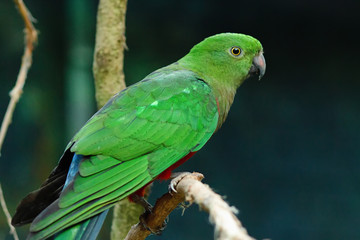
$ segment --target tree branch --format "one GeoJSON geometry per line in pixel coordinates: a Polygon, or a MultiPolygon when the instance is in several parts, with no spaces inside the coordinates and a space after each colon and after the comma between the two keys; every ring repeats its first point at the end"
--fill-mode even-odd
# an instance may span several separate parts
{"type": "MultiPolygon", "coordinates": [[[[32,62],[32,54],[34,47],[34,45],[37,41],[37,32],[32,23],[33,19],[34,20],[31,14],[26,7],[22,0],[15,0],[15,3],[23,19],[25,26],[25,47],[19,72],[14,88],[10,91],[10,101],[8,106],[1,126],[0,133],[0,157],[2,147],[8,128],[11,123],[12,118],[16,105],[20,98],[22,94],[24,85],[26,80],[27,74],[32,62]]],[[[19,239],[15,229],[11,224],[11,216],[8,210],[3,193],[2,188],[0,183],[0,200],[1,206],[6,216],[7,221],[10,229],[10,233],[12,234],[15,240],[19,239]]]]}
{"type": "Polygon", "coordinates": [[[192,203],[194,202],[200,206],[200,208],[209,213],[210,222],[215,226],[215,239],[220,240],[255,240],[247,234],[247,232],[235,215],[237,212],[236,208],[229,206],[221,197],[221,196],[212,191],[209,186],[202,183],[203,175],[199,173],[194,173],[186,176],[180,180],[176,187],[177,193],[167,193],[157,200],[155,205],[151,214],[143,215],[142,218],[144,224],[138,223],[132,227],[125,240],[143,240],[152,233],[148,229],[158,230],[162,228],[165,219],[181,202],[186,201],[192,203]]]}
{"type": "Polygon", "coordinates": [[[124,48],[126,48],[125,37],[125,17],[127,2],[127,0],[100,0],[97,15],[96,39],[93,66],[93,70],[95,81],[96,97],[98,108],[101,108],[112,96],[126,87],[125,85],[123,69],[124,48]]]}

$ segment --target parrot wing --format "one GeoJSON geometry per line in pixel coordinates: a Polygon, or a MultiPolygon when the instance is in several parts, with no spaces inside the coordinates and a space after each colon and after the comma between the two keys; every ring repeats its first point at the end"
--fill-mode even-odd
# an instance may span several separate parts
{"type": "Polygon", "coordinates": [[[166,68],[150,74],[147,78],[117,94],[101,109],[85,125],[75,136],[69,145],[71,151],[84,156],[79,165],[79,169],[74,178],[61,193],[60,197],[35,218],[30,228],[32,235],[31,239],[45,238],[65,228],[98,214],[152,181],[157,176],[190,152],[198,151],[208,140],[215,131],[218,121],[217,103],[211,88],[203,81],[190,71],[182,70],[173,71],[166,68]]]}

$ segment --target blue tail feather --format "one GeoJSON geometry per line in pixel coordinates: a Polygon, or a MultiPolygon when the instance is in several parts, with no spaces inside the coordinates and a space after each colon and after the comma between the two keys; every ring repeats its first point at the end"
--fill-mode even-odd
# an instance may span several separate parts
{"type": "MultiPolygon", "coordinates": [[[[70,239],[75,240],[95,240],[100,231],[106,217],[108,210],[105,211],[82,222],[69,228],[62,231],[54,236],[54,240],[66,240],[70,239]]],[[[78,171],[80,163],[84,156],[75,154],[74,155],[72,162],[69,169],[66,181],[64,185],[64,189],[73,179],[78,171]]]]}

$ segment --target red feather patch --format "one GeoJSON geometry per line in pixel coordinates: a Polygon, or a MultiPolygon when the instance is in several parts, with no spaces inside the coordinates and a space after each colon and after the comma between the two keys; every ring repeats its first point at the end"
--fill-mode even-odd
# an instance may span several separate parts
{"type": "Polygon", "coordinates": [[[196,152],[191,152],[184,157],[172,165],[160,174],[156,179],[163,180],[168,180],[170,178],[172,171],[184,163],[192,157],[196,152]]]}
{"type": "MultiPolygon", "coordinates": [[[[190,153],[172,165],[160,174],[158,175],[156,179],[163,180],[168,180],[171,176],[172,171],[184,163],[192,157],[196,152],[190,152],[190,153]]],[[[145,190],[147,186],[153,182],[154,181],[152,181],[147,184],[129,196],[129,201],[134,202],[132,198],[133,195],[135,194],[141,197],[143,197],[145,194],[145,190]]]]}

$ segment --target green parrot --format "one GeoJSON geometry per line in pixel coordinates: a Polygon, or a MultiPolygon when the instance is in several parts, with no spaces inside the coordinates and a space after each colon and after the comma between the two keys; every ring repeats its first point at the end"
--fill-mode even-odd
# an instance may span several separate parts
{"type": "Polygon", "coordinates": [[[188,54],[174,63],[153,72],[137,83],[116,94],[82,127],[69,143],[57,166],[40,188],[26,196],[19,205],[11,223],[15,226],[31,223],[28,239],[46,239],[55,235],[55,239],[95,239],[109,208],[122,199],[136,195],[141,197],[147,185],[157,179],[169,179],[172,171],[198,151],[221,126],[226,118],[238,87],[252,74],[258,74],[260,79],[265,74],[265,62],[262,45],[258,40],[248,35],[232,33],[224,33],[209,37],[193,47],[188,54]],[[82,233],[76,236],[68,231],[76,228],[82,233]]]}

